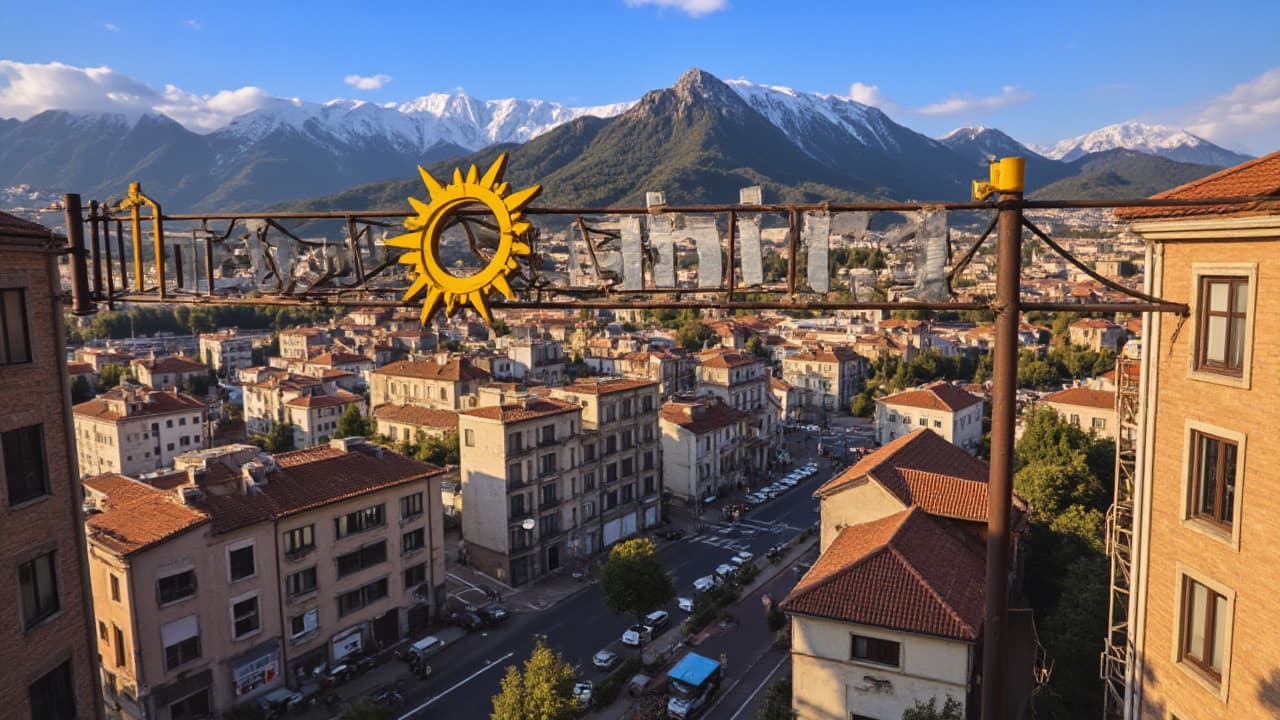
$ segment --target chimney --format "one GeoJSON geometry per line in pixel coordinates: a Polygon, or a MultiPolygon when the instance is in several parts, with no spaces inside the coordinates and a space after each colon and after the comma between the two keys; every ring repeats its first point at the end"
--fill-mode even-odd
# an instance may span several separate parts
{"type": "Polygon", "coordinates": [[[266,469],[261,463],[254,461],[243,464],[241,468],[242,487],[244,494],[250,494],[251,489],[261,485],[267,485],[266,469]]]}
{"type": "Polygon", "coordinates": [[[180,497],[182,504],[189,506],[196,505],[205,498],[203,493],[198,487],[190,486],[184,486],[180,488],[180,497]]]}
{"type": "Polygon", "coordinates": [[[339,450],[345,453],[353,451],[352,449],[365,444],[365,439],[358,436],[350,436],[352,437],[331,438],[329,442],[329,447],[333,449],[339,450]]]}

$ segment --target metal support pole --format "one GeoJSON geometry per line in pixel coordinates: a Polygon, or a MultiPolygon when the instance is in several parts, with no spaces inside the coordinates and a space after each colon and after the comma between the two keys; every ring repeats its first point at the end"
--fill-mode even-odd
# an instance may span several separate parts
{"type": "Polygon", "coordinates": [[[205,244],[205,261],[206,287],[207,295],[212,296],[214,293],[214,269],[213,236],[210,234],[205,236],[204,240],[205,244]]]}
{"type": "Polygon", "coordinates": [[[176,287],[178,290],[184,289],[184,271],[181,245],[176,244],[172,247],[175,273],[176,287]]]}
{"type": "Polygon", "coordinates": [[[103,212],[102,221],[102,238],[103,260],[105,279],[105,296],[108,300],[108,310],[112,305],[110,299],[114,292],[114,279],[112,267],[111,232],[111,222],[107,214],[107,207],[104,203],[102,207],[103,212]]]}
{"type": "Polygon", "coordinates": [[[1018,352],[1018,331],[1021,308],[1020,295],[1022,216],[1022,166],[1020,160],[1016,165],[1017,177],[1001,177],[999,185],[997,264],[997,288],[995,304],[995,333],[989,475],[984,639],[981,687],[981,717],[985,720],[1003,720],[1008,637],[1008,588],[1011,542],[1010,516],[1012,487],[1018,352]]]}
{"type": "Polygon", "coordinates": [[[128,270],[126,248],[124,237],[123,220],[116,219],[116,233],[118,246],[121,287],[122,291],[127,292],[128,286],[128,270]]]}
{"type": "Polygon", "coordinates": [[[76,315],[85,315],[95,313],[95,307],[90,293],[88,277],[81,199],[79,194],[69,193],[64,196],[64,213],[68,243],[71,251],[70,255],[72,290],[72,312],[76,315]]]}
{"type": "Polygon", "coordinates": [[[98,222],[98,203],[95,199],[89,203],[89,214],[88,218],[90,234],[89,243],[89,248],[92,265],[92,271],[93,283],[92,287],[94,299],[103,297],[103,276],[101,260],[101,246],[98,222]]]}

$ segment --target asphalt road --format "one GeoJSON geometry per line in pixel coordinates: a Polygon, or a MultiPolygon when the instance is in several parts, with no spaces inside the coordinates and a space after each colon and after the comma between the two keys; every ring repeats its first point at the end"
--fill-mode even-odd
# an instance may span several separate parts
{"type": "MultiPolygon", "coordinates": [[[[526,660],[538,634],[546,635],[548,643],[579,669],[580,677],[597,680],[604,676],[590,662],[597,650],[611,649],[623,656],[636,651],[621,644],[620,636],[635,620],[609,612],[604,606],[597,587],[592,584],[542,613],[517,615],[492,631],[473,634],[430,659],[434,674],[425,682],[417,682],[408,690],[401,720],[427,718],[486,718],[506,667],[526,660]]],[[[821,459],[819,472],[777,498],[749,512],[740,523],[706,523],[701,534],[662,545],[657,552],[675,579],[678,595],[690,595],[693,579],[709,574],[741,548],[756,554],[758,563],[769,548],[790,539],[818,520],[817,503],[811,492],[833,475],[832,465],[821,459]]],[[[721,704],[713,709],[713,717],[729,717],[739,706],[730,707],[729,700],[746,695],[727,689],[745,665],[761,677],[776,660],[763,667],[757,660],[784,656],[771,648],[771,636],[764,624],[764,612],[757,593],[743,604],[739,628],[708,640],[698,651],[714,657],[724,651],[729,661],[721,704]]],[[[794,467],[812,459],[818,437],[797,432],[792,434],[794,467]]],[[[779,602],[799,576],[786,571],[766,587],[779,602]]],[[[673,626],[683,621],[686,615],[672,602],[668,608],[673,626]]],[[[752,689],[747,678],[738,687],[752,689]]]]}

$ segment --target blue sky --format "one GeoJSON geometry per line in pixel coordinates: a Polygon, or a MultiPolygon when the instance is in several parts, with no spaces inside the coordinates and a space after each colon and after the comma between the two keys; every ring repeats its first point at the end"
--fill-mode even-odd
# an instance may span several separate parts
{"type": "Polygon", "coordinates": [[[634,100],[647,90],[669,86],[687,68],[698,66],[720,76],[854,97],[883,107],[895,120],[933,136],[968,123],[998,127],[1027,143],[1046,143],[1131,119],[1182,126],[1230,147],[1261,153],[1280,149],[1280,2],[1051,2],[1010,4],[1005,24],[995,3],[753,2],[749,0],[558,0],[474,3],[418,2],[21,3],[5,10],[6,37],[0,48],[0,116],[20,116],[57,104],[103,102],[92,95],[133,83],[200,102],[218,97],[204,123],[252,104],[255,93],[320,101],[342,96],[387,103],[460,88],[477,98],[528,97],[582,105],[634,100]]]}

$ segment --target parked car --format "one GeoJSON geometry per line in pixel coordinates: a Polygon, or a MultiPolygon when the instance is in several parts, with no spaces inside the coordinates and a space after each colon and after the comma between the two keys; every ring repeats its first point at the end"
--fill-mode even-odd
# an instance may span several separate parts
{"type": "Polygon", "coordinates": [[[479,614],[469,611],[452,611],[446,615],[446,622],[462,627],[468,630],[474,630],[482,628],[486,623],[479,614]]]}
{"type": "Polygon", "coordinates": [[[669,614],[665,611],[659,610],[645,615],[644,624],[652,630],[656,630],[665,626],[669,620],[669,614]]]}
{"type": "Polygon", "coordinates": [[[405,659],[412,661],[420,661],[438,652],[443,649],[444,643],[438,637],[432,636],[427,636],[416,642],[411,645],[406,652],[405,659]]]}
{"type": "Polygon", "coordinates": [[[636,624],[627,629],[622,635],[621,640],[624,644],[634,647],[638,647],[651,641],[652,637],[652,632],[650,628],[641,624],[636,624]]]}
{"type": "Polygon", "coordinates": [[[715,575],[722,579],[727,579],[735,574],[738,568],[733,565],[725,563],[718,566],[715,570],[715,575]]]}
{"type": "Polygon", "coordinates": [[[588,707],[592,704],[593,690],[593,683],[590,681],[579,681],[574,684],[572,692],[574,697],[581,706],[588,707]]]}
{"type": "Polygon", "coordinates": [[[737,568],[740,568],[748,562],[748,560],[737,555],[733,555],[730,559],[729,563],[733,565],[737,568]]]}
{"type": "Polygon", "coordinates": [[[714,576],[709,575],[696,579],[693,584],[693,587],[696,592],[701,593],[706,592],[711,589],[717,584],[714,576]]]}
{"type": "Polygon", "coordinates": [[[685,531],[680,528],[673,528],[659,531],[656,534],[659,538],[671,541],[679,540],[684,537],[685,531]]]}
{"type": "Polygon", "coordinates": [[[677,605],[679,609],[685,612],[692,613],[694,609],[694,602],[693,598],[687,597],[677,597],[677,605]]]}
{"type": "Polygon", "coordinates": [[[478,610],[477,613],[486,624],[491,625],[496,625],[504,621],[509,618],[509,614],[503,607],[496,605],[489,605],[478,610]]]}
{"type": "Polygon", "coordinates": [[[742,550],[737,552],[736,557],[737,557],[745,561],[751,561],[754,557],[753,553],[746,550],[742,550]]]}
{"type": "Polygon", "coordinates": [[[608,650],[602,650],[593,655],[592,662],[595,667],[601,670],[607,671],[611,669],[618,663],[619,659],[617,654],[608,650]]]}

